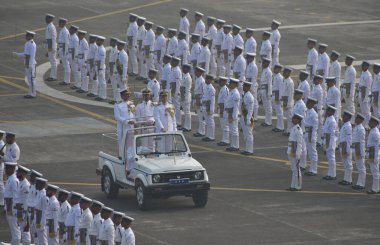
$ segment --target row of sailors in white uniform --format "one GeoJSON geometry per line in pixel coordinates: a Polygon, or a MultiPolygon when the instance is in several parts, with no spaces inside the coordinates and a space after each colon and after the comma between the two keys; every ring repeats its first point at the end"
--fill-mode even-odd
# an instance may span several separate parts
{"type": "Polygon", "coordinates": [[[34,244],[43,245],[74,244],[86,244],[90,245],[103,244],[111,245],[115,244],[120,245],[135,245],[135,239],[134,234],[130,226],[134,219],[122,213],[113,211],[113,209],[104,206],[101,202],[87,198],[81,194],[74,192],[69,192],[54,185],[48,184],[46,179],[42,178],[42,174],[13,162],[5,162],[5,172],[7,179],[5,186],[5,204],[6,218],[9,225],[11,236],[11,244],[14,245],[22,244],[26,245],[31,244],[33,238],[34,244]],[[27,177],[29,173],[29,182],[27,177]]]}
{"type": "MultiPolygon", "coordinates": [[[[328,163],[328,172],[322,179],[329,180],[336,180],[336,148],[340,149],[340,156],[343,163],[344,171],[344,175],[343,180],[338,183],[342,185],[352,185],[352,173],[353,169],[352,158],[353,154],[358,174],[358,178],[356,184],[351,187],[359,191],[365,189],[366,173],[366,169],[365,162],[369,163],[370,169],[372,176],[372,187],[366,192],[369,194],[379,194],[379,183],[380,176],[379,169],[379,153],[380,135],[378,127],[380,120],[372,115],[369,121],[369,132],[366,141],[366,131],[364,126],[365,116],[359,113],[356,114],[354,121],[354,126],[351,125],[351,120],[355,115],[346,109],[343,114],[343,126],[339,129],[334,115],[338,109],[331,105],[327,105],[326,114],[326,118],[322,126],[323,140],[323,147],[328,163]]],[[[301,171],[306,169],[306,163],[307,157],[310,161],[310,165],[308,170],[304,175],[311,176],[316,176],[318,168],[318,156],[316,147],[317,141],[317,133],[320,128],[318,116],[315,107],[318,102],[317,98],[309,97],[307,101],[306,106],[302,101],[304,109],[293,113],[292,120],[293,125],[290,131],[289,140],[288,155],[291,162],[292,178],[290,189],[292,191],[301,190],[302,186],[302,178],[301,171]]]]}

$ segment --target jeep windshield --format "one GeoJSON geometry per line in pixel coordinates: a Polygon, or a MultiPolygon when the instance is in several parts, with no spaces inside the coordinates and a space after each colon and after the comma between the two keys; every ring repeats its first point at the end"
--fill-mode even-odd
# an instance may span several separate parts
{"type": "Polygon", "coordinates": [[[167,154],[180,153],[187,152],[187,147],[182,136],[178,134],[156,134],[154,135],[140,136],[136,138],[136,155],[167,154]]]}

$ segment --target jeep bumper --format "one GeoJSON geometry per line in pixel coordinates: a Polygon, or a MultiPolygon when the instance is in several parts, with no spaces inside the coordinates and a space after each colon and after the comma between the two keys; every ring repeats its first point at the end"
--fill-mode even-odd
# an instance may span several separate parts
{"type": "Polygon", "coordinates": [[[196,191],[205,190],[209,190],[210,188],[210,184],[211,183],[207,182],[199,183],[192,183],[184,185],[166,185],[152,186],[146,187],[148,191],[152,194],[152,196],[157,198],[161,197],[178,196],[184,196],[193,194],[196,191]]]}

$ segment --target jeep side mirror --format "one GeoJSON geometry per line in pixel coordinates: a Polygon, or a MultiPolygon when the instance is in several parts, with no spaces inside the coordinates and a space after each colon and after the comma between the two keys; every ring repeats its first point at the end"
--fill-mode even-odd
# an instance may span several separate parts
{"type": "Polygon", "coordinates": [[[191,157],[192,157],[191,153],[189,153],[188,156],[191,157]]]}
{"type": "Polygon", "coordinates": [[[135,161],[138,161],[138,158],[135,158],[135,161]]]}

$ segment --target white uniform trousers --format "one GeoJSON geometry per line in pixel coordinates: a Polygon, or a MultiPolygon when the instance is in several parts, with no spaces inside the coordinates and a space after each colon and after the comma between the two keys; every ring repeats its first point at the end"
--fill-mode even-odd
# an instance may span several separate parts
{"type": "Polygon", "coordinates": [[[344,176],[343,180],[347,181],[348,182],[352,182],[352,173],[353,169],[352,160],[352,150],[350,149],[348,153],[347,151],[347,156],[343,156],[342,153],[342,149],[340,149],[340,153],[344,169],[344,176]]]}
{"type": "Polygon", "coordinates": [[[222,130],[222,138],[221,142],[228,143],[229,145],[230,141],[230,135],[228,122],[224,115],[220,115],[219,118],[220,125],[222,130]]]}
{"type": "Polygon", "coordinates": [[[36,231],[37,235],[37,239],[35,239],[35,243],[37,243],[39,245],[46,245],[48,244],[47,235],[46,227],[40,227],[42,228],[37,228],[36,231]]]}
{"type": "Polygon", "coordinates": [[[328,163],[328,171],[327,175],[331,177],[336,177],[336,163],[335,152],[335,148],[333,149],[330,148],[326,150],[326,156],[328,163]]]}
{"type": "Polygon", "coordinates": [[[366,172],[365,159],[361,157],[356,155],[356,152],[354,148],[353,150],[354,158],[356,166],[356,168],[358,172],[358,178],[356,184],[356,185],[364,187],[366,182],[366,172]]]}
{"type": "Polygon", "coordinates": [[[118,75],[112,74],[110,74],[111,88],[112,86],[113,96],[113,100],[115,101],[119,101],[120,97],[120,93],[118,91],[118,75]]]}
{"type": "Polygon", "coordinates": [[[275,99],[273,95],[272,100],[273,106],[276,113],[277,119],[277,123],[276,128],[281,129],[279,130],[284,130],[284,116],[282,106],[283,108],[282,103],[281,101],[277,102],[275,102],[275,99]]]}
{"type": "MultiPolygon", "coordinates": [[[[191,130],[191,115],[190,108],[191,104],[190,101],[182,101],[181,104],[182,109],[184,113],[183,128],[191,130]]],[[[182,118],[181,114],[180,117],[178,119],[182,123],[182,118]]],[[[177,118],[175,119],[177,120],[177,118]]]]}
{"type": "Polygon", "coordinates": [[[360,102],[359,101],[360,105],[361,113],[364,115],[365,119],[363,125],[366,127],[368,127],[368,123],[371,116],[370,108],[370,104],[367,100],[367,102],[362,102],[364,101],[360,102]]]}
{"type": "MultiPolygon", "coordinates": [[[[89,80],[93,82],[92,83],[91,93],[95,95],[98,95],[98,85],[99,85],[97,76],[96,75],[95,67],[89,64],[87,64],[87,68],[89,76],[89,80]]],[[[84,91],[88,91],[88,87],[87,90],[86,90],[83,88],[82,88],[84,91]]]]}
{"type": "Polygon", "coordinates": [[[318,166],[318,155],[316,147],[316,139],[311,139],[311,141],[309,141],[307,132],[305,135],[304,133],[304,140],[306,148],[306,152],[304,153],[305,155],[302,155],[301,160],[301,162],[305,162],[300,165],[306,166],[306,155],[310,161],[309,172],[311,172],[317,174],[318,170],[317,168],[318,166]]]}
{"type": "MultiPolygon", "coordinates": [[[[3,181],[0,181],[0,206],[4,206],[4,185],[3,181]]],[[[1,209],[0,211],[2,211],[1,209]]]]}
{"type": "Polygon", "coordinates": [[[369,163],[370,167],[370,169],[372,176],[372,190],[376,192],[379,192],[380,190],[379,181],[380,177],[379,166],[379,161],[377,160],[376,162],[376,160],[369,163]]]}
{"type": "Polygon", "coordinates": [[[291,164],[292,178],[290,188],[302,189],[302,176],[299,164],[298,163],[297,159],[289,156],[289,160],[291,164]]]}
{"type": "Polygon", "coordinates": [[[88,92],[88,87],[89,79],[87,75],[88,71],[88,64],[87,66],[84,62],[84,64],[80,65],[79,70],[80,68],[81,80],[81,89],[86,92],[88,92]]]}
{"type": "Polygon", "coordinates": [[[268,95],[268,94],[267,90],[263,89],[260,89],[260,93],[264,108],[265,112],[265,123],[269,125],[272,125],[272,106],[271,99],[268,95]]]}
{"type": "MultiPolygon", "coordinates": [[[[54,234],[50,235],[48,234],[47,240],[47,244],[50,245],[58,245],[59,243],[58,233],[57,232],[54,236],[54,234]]],[[[47,231],[46,231],[47,233],[49,232],[47,231]]]]}
{"type": "Polygon", "coordinates": [[[36,70],[35,65],[33,67],[25,68],[25,74],[28,84],[29,89],[28,91],[28,95],[35,97],[36,95],[36,82],[35,78],[36,74],[35,75],[36,70]]]}
{"type": "Polygon", "coordinates": [[[105,73],[104,70],[96,70],[96,74],[99,82],[99,97],[103,99],[107,99],[107,86],[105,77],[105,73]]]}
{"type": "MultiPolygon", "coordinates": [[[[151,67],[157,69],[157,76],[156,76],[158,81],[160,82],[160,80],[162,73],[163,68],[162,64],[162,60],[159,64],[157,57],[156,53],[155,55],[154,53],[154,65],[155,66],[151,67]]],[[[165,55],[163,54],[162,54],[160,55],[165,55]]]]}
{"type": "Polygon", "coordinates": [[[254,97],[254,101],[253,116],[255,121],[258,120],[258,113],[259,109],[258,96],[257,85],[255,89],[252,89],[252,86],[251,88],[251,92],[254,97]]]}
{"type": "Polygon", "coordinates": [[[318,116],[318,122],[317,139],[317,143],[318,141],[321,145],[323,143],[322,139],[323,131],[323,127],[324,119],[323,112],[322,110],[318,110],[317,112],[318,116]]]}
{"type": "Polygon", "coordinates": [[[73,74],[74,79],[75,83],[75,85],[76,87],[80,79],[80,75],[78,67],[78,63],[74,57],[73,59],[69,53],[69,57],[68,61],[71,69],[71,71],[73,74]]]}
{"type": "Polygon", "coordinates": [[[143,74],[147,71],[142,70],[144,69],[144,62],[145,58],[143,50],[138,50],[137,52],[139,73],[138,72],[139,76],[143,77],[143,74]]]}
{"type": "Polygon", "coordinates": [[[69,58],[68,55],[63,55],[61,58],[60,56],[63,67],[64,73],[64,83],[69,84],[70,84],[71,78],[71,70],[69,62],[69,58]]]}
{"type": "MultiPolygon", "coordinates": [[[[346,93],[342,93],[342,95],[344,99],[345,103],[345,107],[344,109],[349,111],[353,113],[354,115],[355,113],[355,107],[354,100],[354,96],[347,96],[346,93]]],[[[344,92],[344,89],[343,90],[344,92]]]]}
{"type": "Polygon", "coordinates": [[[205,127],[206,125],[204,115],[201,107],[197,108],[196,110],[198,122],[198,128],[197,132],[202,135],[205,135],[205,127]]]}
{"type": "Polygon", "coordinates": [[[21,232],[20,228],[17,222],[17,219],[15,215],[10,215],[6,214],[6,218],[10,229],[11,237],[11,245],[18,245],[20,244],[21,232]]]}
{"type": "Polygon", "coordinates": [[[253,129],[251,126],[246,124],[246,121],[242,115],[240,118],[240,124],[242,128],[243,133],[243,137],[245,145],[244,151],[251,153],[255,152],[254,151],[254,144],[253,129]]]}
{"type": "Polygon", "coordinates": [[[173,96],[172,99],[171,98],[175,111],[175,116],[177,125],[182,125],[182,121],[181,108],[180,98],[177,96],[173,96]]]}
{"type": "Polygon", "coordinates": [[[214,50],[211,52],[210,61],[209,74],[210,74],[215,77],[216,77],[217,69],[216,51],[217,50],[214,50]]]}
{"type": "Polygon", "coordinates": [[[286,132],[289,133],[290,133],[291,129],[293,125],[292,120],[292,112],[291,114],[292,108],[287,108],[284,112],[286,120],[286,132]]]}
{"type": "Polygon", "coordinates": [[[50,77],[56,79],[57,77],[57,66],[56,55],[57,51],[53,49],[52,51],[48,51],[48,57],[51,67],[50,73],[50,77]]]}
{"type": "Polygon", "coordinates": [[[205,107],[202,108],[203,114],[203,116],[205,120],[205,124],[206,132],[205,136],[211,139],[215,139],[215,126],[214,115],[212,112],[211,115],[208,114],[205,107]]]}
{"type": "Polygon", "coordinates": [[[373,103],[372,101],[372,115],[378,118],[380,117],[378,116],[380,116],[378,103],[373,103]]]}
{"type": "Polygon", "coordinates": [[[272,53],[272,59],[271,66],[272,68],[276,65],[279,64],[279,56],[280,50],[278,49],[276,50],[272,53]]]}
{"type": "Polygon", "coordinates": [[[31,243],[31,236],[30,229],[28,229],[25,231],[26,222],[27,220],[28,212],[29,211],[25,210],[23,212],[23,220],[20,222],[18,222],[19,227],[21,234],[21,243],[24,245],[30,245],[31,243]]]}
{"type": "Polygon", "coordinates": [[[227,124],[229,128],[230,136],[230,147],[237,148],[238,150],[239,146],[239,138],[238,123],[238,119],[232,120],[232,122],[231,123],[228,119],[228,116],[226,112],[225,112],[224,116],[227,124]]]}
{"type": "MultiPolygon", "coordinates": [[[[303,168],[306,168],[307,152],[307,147],[305,139],[306,138],[303,138],[302,143],[302,149],[300,161],[299,166],[303,168]]],[[[303,136],[305,137],[305,135],[303,136]]]]}
{"type": "Polygon", "coordinates": [[[220,54],[219,57],[216,58],[217,64],[217,68],[218,76],[225,76],[225,70],[226,72],[224,65],[224,60],[220,54]]]}
{"type": "Polygon", "coordinates": [[[128,70],[133,72],[134,74],[138,74],[138,64],[137,53],[137,49],[136,47],[132,47],[132,48],[128,50],[129,54],[128,66],[128,70]]]}

